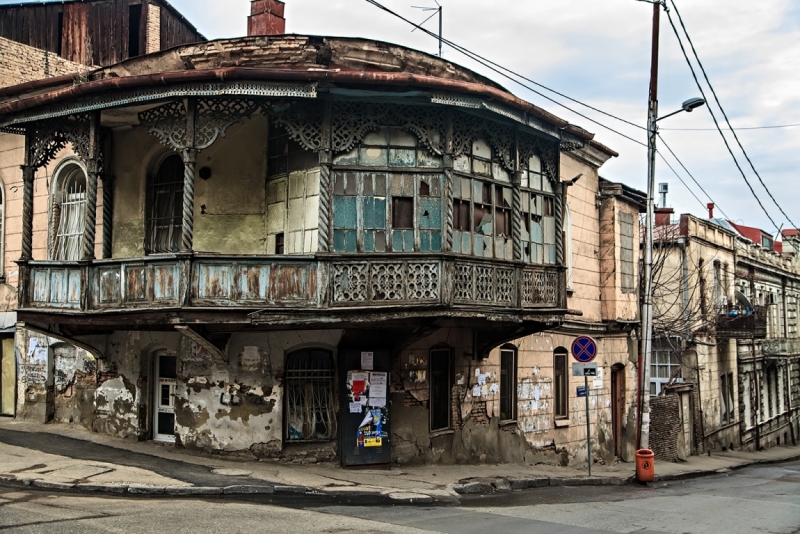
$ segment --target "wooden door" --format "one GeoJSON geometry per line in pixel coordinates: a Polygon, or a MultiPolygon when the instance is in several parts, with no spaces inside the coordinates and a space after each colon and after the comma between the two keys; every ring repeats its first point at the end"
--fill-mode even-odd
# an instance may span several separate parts
{"type": "Polygon", "coordinates": [[[614,452],[616,456],[621,458],[622,454],[622,428],[624,397],[624,369],[612,369],[611,380],[612,406],[611,414],[612,416],[612,426],[614,445],[614,452]]]}
{"type": "Polygon", "coordinates": [[[692,411],[691,392],[680,393],[680,410],[684,445],[685,449],[684,452],[686,458],[693,454],[693,416],[692,411]]]}

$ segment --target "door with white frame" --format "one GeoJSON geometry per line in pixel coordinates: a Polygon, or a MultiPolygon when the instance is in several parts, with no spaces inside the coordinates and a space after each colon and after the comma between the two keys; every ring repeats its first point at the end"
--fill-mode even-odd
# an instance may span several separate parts
{"type": "Polygon", "coordinates": [[[154,412],[153,439],[157,441],[170,442],[175,442],[175,399],[177,379],[177,357],[160,351],[154,354],[155,371],[154,406],[154,412]]]}

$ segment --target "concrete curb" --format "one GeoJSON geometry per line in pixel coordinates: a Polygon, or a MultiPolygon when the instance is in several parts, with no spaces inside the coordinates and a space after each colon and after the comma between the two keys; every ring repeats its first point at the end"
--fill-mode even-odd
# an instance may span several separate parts
{"type": "Polygon", "coordinates": [[[535,476],[531,477],[511,478],[500,477],[492,478],[462,479],[451,488],[460,495],[486,494],[522,490],[552,486],[586,486],[621,485],[630,482],[634,477],[618,477],[606,476],[596,477],[580,476],[560,477],[535,476]]]}
{"type": "MultiPolygon", "coordinates": [[[[725,473],[741,469],[755,465],[767,465],[795,461],[800,460],[800,454],[789,457],[777,459],[760,459],[749,461],[744,461],[741,463],[722,468],[690,471],[668,475],[656,475],[653,482],[662,482],[686,480],[725,473]]],[[[637,482],[634,475],[631,479],[632,482],[637,482]]]]}

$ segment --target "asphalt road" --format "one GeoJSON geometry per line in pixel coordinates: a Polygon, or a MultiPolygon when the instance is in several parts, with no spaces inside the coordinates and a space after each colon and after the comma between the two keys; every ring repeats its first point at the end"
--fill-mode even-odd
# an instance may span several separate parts
{"type": "Polygon", "coordinates": [[[312,499],[227,501],[223,498],[199,499],[107,497],[52,493],[25,488],[0,487],[0,532],[33,533],[169,532],[178,533],[222,532],[226,534],[262,532],[391,533],[449,533],[512,534],[516,533],[581,534],[604,532],[646,532],[735,534],[752,533],[800,534],[800,461],[766,466],[758,466],[712,477],[653,486],[553,487],[474,498],[457,507],[315,505],[312,499]]]}

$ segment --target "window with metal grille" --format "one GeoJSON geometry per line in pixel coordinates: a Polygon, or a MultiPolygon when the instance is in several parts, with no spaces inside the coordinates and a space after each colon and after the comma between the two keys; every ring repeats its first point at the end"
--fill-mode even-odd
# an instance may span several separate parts
{"type": "Polygon", "coordinates": [[[568,353],[566,348],[560,347],[555,349],[554,354],[554,415],[556,419],[564,419],[568,418],[568,394],[569,376],[567,372],[567,361],[568,353]]]}
{"type": "Polygon", "coordinates": [[[82,248],[86,214],[86,177],[82,168],[73,164],[64,169],[63,174],[64,178],[57,183],[63,184],[55,193],[52,211],[52,219],[54,223],[51,256],[52,260],[69,261],[77,261],[81,259],[82,248]]]}
{"type": "Polygon", "coordinates": [[[500,416],[501,420],[512,420],[516,418],[516,348],[512,346],[501,349],[500,354],[501,358],[500,371],[500,416]]]}
{"type": "Polygon", "coordinates": [[[171,155],[162,161],[155,175],[149,180],[148,189],[148,212],[145,250],[147,254],[168,253],[174,253],[179,251],[182,231],[182,218],[184,167],[182,158],[177,155],[171,155]]]}
{"type": "Polygon", "coordinates": [[[335,438],[337,430],[336,416],[334,408],[334,369],[332,356],[329,351],[318,349],[309,349],[294,352],[288,355],[284,376],[286,406],[285,429],[285,440],[291,442],[329,441],[335,438]]]}

